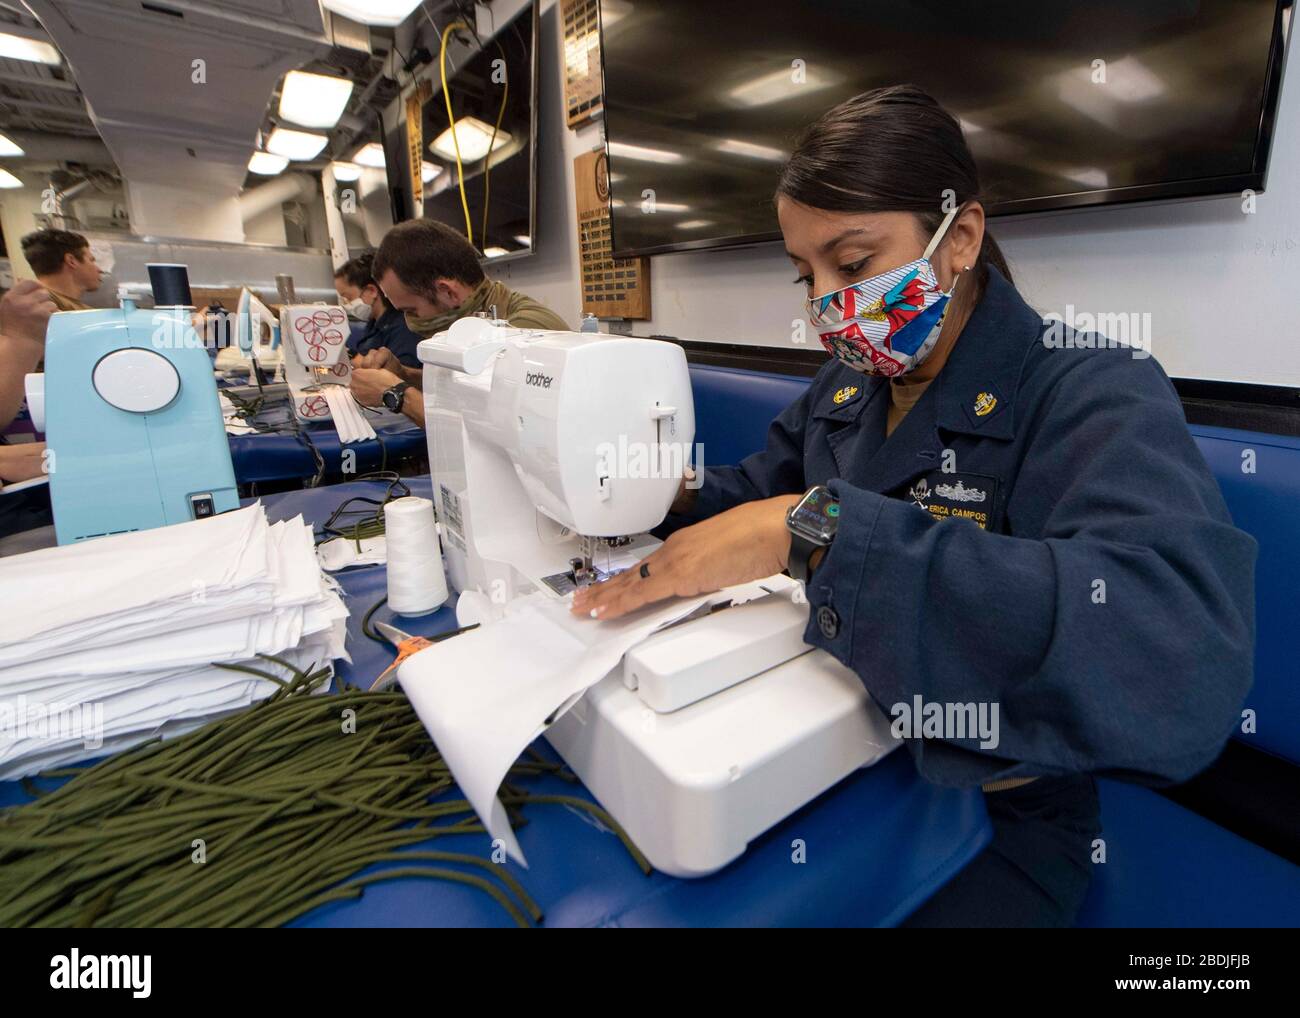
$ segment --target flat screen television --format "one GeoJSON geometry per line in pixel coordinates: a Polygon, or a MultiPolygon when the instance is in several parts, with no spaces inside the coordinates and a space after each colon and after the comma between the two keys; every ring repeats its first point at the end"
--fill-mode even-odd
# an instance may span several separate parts
{"type": "Polygon", "coordinates": [[[448,87],[464,177],[465,204],[458,187],[455,145],[435,61],[433,97],[423,105],[422,128],[427,165],[421,215],[449,224],[463,233],[472,232],[474,245],[490,262],[530,255],[535,247],[536,123],[538,9],[534,1],[491,37],[482,40],[482,47],[458,64],[448,63],[448,87]],[[466,229],[465,205],[468,209],[471,229],[466,229]]]}
{"type": "MultiPolygon", "coordinates": [[[[1291,0],[1061,0],[1053,3],[950,0],[828,0],[798,4],[684,0],[604,0],[602,46],[614,251],[626,256],[778,239],[772,196],[780,165],[798,131],[831,106],[866,89],[908,82],[925,88],[960,119],[980,169],[990,213],[1000,215],[1104,204],[1263,190],[1291,0]]],[[[872,157],[866,138],[861,158],[872,157]]]]}

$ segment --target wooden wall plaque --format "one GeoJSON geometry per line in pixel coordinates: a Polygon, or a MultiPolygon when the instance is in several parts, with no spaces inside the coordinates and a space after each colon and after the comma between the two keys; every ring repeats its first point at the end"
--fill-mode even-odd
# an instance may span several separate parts
{"type": "Polygon", "coordinates": [[[561,4],[564,32],[566,113],[568,126],[575,128],[593,119],[600,113],[603,103],[603,85],[601,65],[599,15],[599,0],[562,0],[561,4]]]}
{"type": "Polygon", "coordinates": [[[616,259],[612,257],[612,250],[607,157],[603,147],[575,158],[575,195],[581,268],[581,300],[583,312],[603,318],[650,319],[650,263],[648,257],[616,259]]]}

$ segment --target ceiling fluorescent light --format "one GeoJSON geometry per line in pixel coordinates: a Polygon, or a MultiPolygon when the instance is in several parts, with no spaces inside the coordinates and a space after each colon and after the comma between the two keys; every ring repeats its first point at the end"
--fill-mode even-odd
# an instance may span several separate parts
{"type": "Polygon", "coordinates": [[[328,141],[328,136],[278,127],[271,132],[266,144],[267,151],[284,156],[292,160],[309,160],[315,158],[324,148],[328,141]]]}
{"type": "Polygon", "coordinates": [[[363,167],[378,168],[384,168],[386,164],[383,149],[379,142],[371,142],[358,150],[353,156],[353,162],[363,167]]]}
{"type": "Polygon", "coordinates": [[[41,63],[56,66],[61,65],[62,61],[57,49],[48,42],[13,34],[9,32],[2,32],[0,36],[0,57],[24,61],[41,63]]]}
{"type": "Polygon", "coordinates": [[[366,25],[388,27],[394,27],[402,23],[420,4],[420,0],[321,0],[321,5],[331,11],[366,25]]]}
{"type": "Polygon", "coordinates": [[[259,151],[253,154],[248,165],[249,171],[260,175],[273,176],[283,172],[289,162],[285,156],[259,151]]]}
{"type": "Polygon", "coordinates": [[[348,79],[293,70],[286,75],[279,100],[279,113],[282,118],[303,126],[318,128],[332,128],[337,124],[345,109],[353,90],[353,82],[348,79]]]}

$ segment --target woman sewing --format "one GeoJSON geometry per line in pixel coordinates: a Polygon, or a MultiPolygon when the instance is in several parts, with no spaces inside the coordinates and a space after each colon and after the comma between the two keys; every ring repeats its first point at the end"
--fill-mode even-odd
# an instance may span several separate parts
{"type": "Polygon", "coordinates": [[[771,424],[765,449],[733,467],[704,467],[698,491],[682,490],[673,508],[681,527],[639,567],[575,595],[574,612],[607,620],[668,597],[694,595],[787,570],[804,583],[810,614],[805,640],[850,667],[887,714],[894,703],[997,704],[1000,729],[995,749],[973,738],[911,738],[906,743],[922,776],[944,786],[982,786],[994,829],[993,843],[907,922],[916,925],[1071,925],[1086,893],[1100,820],[1094,773],[1158,784],[1184,780],[1213,760],[1233,727],[1252,676],[1254,540],[1233,527],[1217,487],[1189,434],[1175,390],[1156,362],[1122,345],[1065,343],[1023,300],[986,225],[975,164],[955,118],[919,89],[903,86],[864,93],[833,108],[803,132],[779,178],[775,207],[811,324],[832,356],[802,396],[771,424]]]}

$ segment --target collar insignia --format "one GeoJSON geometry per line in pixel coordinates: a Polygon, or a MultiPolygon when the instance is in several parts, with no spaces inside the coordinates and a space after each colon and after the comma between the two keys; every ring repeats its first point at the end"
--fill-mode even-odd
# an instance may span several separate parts
{"type": "Polygon", "coordinates": [[[978,394],[975,399],[972,408],[976,416],[982,418],[987,416],[994,411],[999,402],[996,396],[986,390],[978,394]]]}

